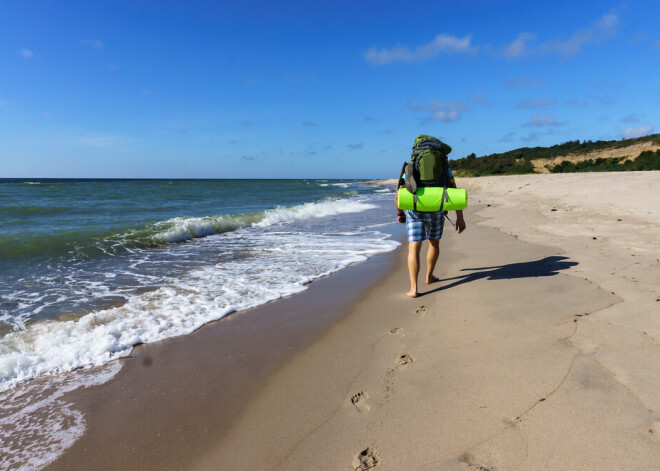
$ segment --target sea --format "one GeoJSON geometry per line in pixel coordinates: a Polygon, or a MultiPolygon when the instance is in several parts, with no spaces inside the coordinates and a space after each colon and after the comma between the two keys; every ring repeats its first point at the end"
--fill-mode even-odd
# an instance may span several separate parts
{"type": "Polygon", "coordinates": [[[395,250],[399,244],[391,237],[394,189],[357,180],[262,180],[0,179],[0,469],[33,470],[48,465],[85,433],[85,417],[62,397],[74,389],[102,384],[115,377],[122,365],[116,360],[129,356],[134,346],[191,333],[202,326],[230,314],[304,291],[309,283],[380,253],[395,250]]]}

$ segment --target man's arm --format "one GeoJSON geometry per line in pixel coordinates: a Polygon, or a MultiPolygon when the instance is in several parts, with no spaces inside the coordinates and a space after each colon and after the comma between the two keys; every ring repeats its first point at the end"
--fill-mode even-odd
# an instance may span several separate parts
{"type": "MultiPolygon", "coordinates": [[[[402,224],[406,222],[406,216],[403,210],[399,209],[398,204],[398,189],[395,193],[395,205],[397,213],[397,218],[398,222],[402,224]]],[[[399,185],[399,188],[403,188],[405,186],[403,185],[399,185]]]]}
{"type": "Polygon", "coordinates": [[[459,233],[459,234],[463,232],[465,230],[466,226],[465,219],[464,221],[463,215],[463,211],[461,210],[457,210],[456,213],[457,214],[456,229],[459,233]]]}
{"type": "MultiPolygon", "coordinates": [[[[457,210],[456,213],[457,217],[457,221],[455,226],[460,235],[466,228],[466,224],[464,219],[462,210],[457,210]]],[[[450,172],[450,180],[448,186],[452,188],[457,188],[454,176],[450,172]]]]}

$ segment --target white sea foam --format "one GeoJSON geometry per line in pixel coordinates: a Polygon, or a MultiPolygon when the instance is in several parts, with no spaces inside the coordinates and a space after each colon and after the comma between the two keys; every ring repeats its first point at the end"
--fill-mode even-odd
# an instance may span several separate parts
{"type": "MultiPolygon", "coordinates": [[[[90,313],[77,320],[51,320],[36,322],[23,329],[8,333],[0,341],[0,392],[47,373],[66,371],[93,365],[100,365],[129,354],[134,346],[192,332],[206,323],[219,319],[233,311],[246,309],[285,296],[305,290],[305,284],[314,279],[329,274],[355,262],[365,260],[368,255],[393,250],[399,245],[381,233],[338,234],[330,235],[245,228],[209,238],[205,243],[211,247],[216,244],[218,249],[244,255],[192,270],[183,277],[170,279],[168,283],[152,291],[130,297],[124,305],[90,313]]],[[[269,224],[286,221],[292,213],[273,210],[269,224]]],[[[310,215],[309,210],[300,208],[299,218],[310,215]]],[[[339,207],[327,211],[337,215],[339,207]]]]}
{"type": "Polygon", "coordinates": [[[253,224],[256,227],[265,227],[283,223],[289,223],[298,220],[303,220],[341,214],[360,212],[376,208],[376,206],[371,204],[349,199],[339,199],[317,203],[308,203],[291,207],[281,207],[266,211],[264,218],[260,221],[253,224]]]}
{"type": "Polygon", "coordinates": [[[0,394],[0,469],[22,471],[40,469],[51,463],[82,436],[85,430],[85,419],[82,413],[62,399],[64,394],[82,387],[89,387],[105,383],[113,378],[121,368],[120,363],[114,363],[99,370],[79,370],[70,374],[56,376],[40,381],[23,385],[16,389],[0,394]]]}
{"type": "Polygon", "coordinates": [[[44,290],[19,289],[2,297],[24,312],[0,317],[3,333],[0,339],[0,469],[38,470],[53,461],[85,432],[85,417],[62,397],[66,392],[81,386],[103,383],[120,368],[120,363],[111,361],[129,354],[134,346],[188,333],[235,310],[242,310],[306,290],[308,282],[375,254],[395,249],[399,244],[380,232],[355,227],[387,219],[380,215],[387,195],[369,195],[369,203],[353,197],[277,208],[261,213],[201,218],[178,218],[158,223],[139,236],[160,237],[157,242],[176,242],[204,236],[196,243],[163,245],[155,249],[134,249],[128,254],[100,260],[94,264],[66,265],[66,270],[22,280],[22,287],[37,282],[44,290]],[[51,320],[35,320],[36,309],[51,320]],[[61,302],[72,310],[62,311],[57,304],[61,302]],[[348,213],[355,216],[332,217],[348,213]]]}

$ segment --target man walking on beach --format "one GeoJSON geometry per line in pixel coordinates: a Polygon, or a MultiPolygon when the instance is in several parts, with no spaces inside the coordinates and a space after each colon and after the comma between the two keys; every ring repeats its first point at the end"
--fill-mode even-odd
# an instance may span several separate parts
{"type": "MultiPolygon", "coordinates": [[[[420,269],[420,254],[423,241],[428,240],[426,283],[430,284],[440,280],[432,274],[439,256],[439,241],[443,233],[445,211],[425,212],[409,210],[404,211],[398,208],[398,191],[395,197],[395,204],[397,208],[397,214],[398,222],[406,225],[409,244],[408,261],[408,266],[411,286],[406,295],[412,298],[418,297],[417,281],[420,269]]],[[[461,210],[456,210],[457,218],[455,226],[459,234],[465,230],[466,224],[461,210]]],[[[447,168],[448,178],[447,187],[456,188],[455,180],[451,169],[447,168]]],[[[402,182],[400,180],[398,188],[403,188],[402,182]]]]}

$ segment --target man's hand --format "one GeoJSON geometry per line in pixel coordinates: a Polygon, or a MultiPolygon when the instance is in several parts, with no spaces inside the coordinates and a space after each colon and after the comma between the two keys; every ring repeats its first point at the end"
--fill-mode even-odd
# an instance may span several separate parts
{"type": "Polygon", "coordinates": [[[458,218],[460,219],[457,219],[455,227],[459,234],[463,232],[466,228],[466,224],[463,218],[458,218]]]}
{"type": "Polygon", "coordinates": [[[404,212],[400,212],[402,213],[397,213],[397,218],[399,223],[404,224],[406,221],[406,216],[404,212]]]}

